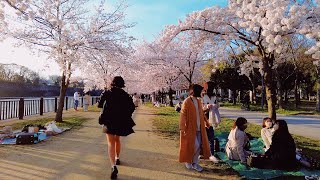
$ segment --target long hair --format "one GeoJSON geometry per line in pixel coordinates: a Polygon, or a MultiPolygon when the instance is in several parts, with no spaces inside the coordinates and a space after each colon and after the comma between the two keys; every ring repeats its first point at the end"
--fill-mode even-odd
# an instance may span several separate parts
{"type": "Polygon", "coordinates": [[[240,127],[247,123],[247,120],[246,119],[242,117],[238,117],[236,121],[235,121],[232,129],[235,129],[237,126],[239,128],[240,127]]]}
{"type": "Polygon", "coordinates": [[[201,94],[203,87],[197,84],[193,84],[195,85],[192,85],[188,88],[193,91],[193,94],[191,94],[195,97],[201,97],[201,94]]]}
{"type": "Polygon", "coordinates": [[[276,133],[283,135],[289,135],[291,136],[289,132],[287,124],[285,120],[277,120],[276,123],[277,125],[278,123],[279,127],[275,132],[276,133]]]}
{"type": "Polygon", "coordinates": [[[123,88],[125,87],[125,83],[123,78],[120,76],[115,76],[110,85],[112,86],[110,87],[114,87],[123,88]]]}
{"type": "Polygon", "coordinates": [[[210,99],[213,95],[214,97],[213,89],[214,91],[214,86],[213,82],[207,82],[207,86],[208,86],[207,90],[207,94],[210,99]]]}

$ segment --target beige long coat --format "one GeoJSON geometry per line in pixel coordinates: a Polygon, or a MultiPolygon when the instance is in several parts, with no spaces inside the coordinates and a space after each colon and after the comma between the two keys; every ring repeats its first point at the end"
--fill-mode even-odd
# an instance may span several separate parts
{"type": "MultiPolygon", "coordinates": [[[[183,102],[182,107],[180,113],[180,145],[179,162],[183,162],[192,163],[195,148],[194,147],[196,135],[197,127],[197,119],[196,110],[193,102],[190,96],[183,102]],[[184,135],[183,131],[187,132],[184,135]]],[[[198,107],[200,112],[200,116],[201,142],[201,152],[205,159],[208,159],[210,156],[210,151],[207,134],[206,133],[205,123],[207,123],[207,120],[205,118],[204,113],[202,109],[202,104],[200,100],[196,100],[198,101],[198,107]]]]}

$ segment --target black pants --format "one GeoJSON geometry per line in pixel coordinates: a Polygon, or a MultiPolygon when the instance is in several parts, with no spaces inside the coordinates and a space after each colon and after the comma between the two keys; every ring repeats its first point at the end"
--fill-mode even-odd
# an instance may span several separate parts
{"type": "Polygon", "coordinates": [[[206,128],[206,132],[207,134],[210,147],[211,156],[212,155],[214,155],[214,138],[215,140],[214,135],[214,130],[212,126],[208,127],[210,128],[206,128]]]}

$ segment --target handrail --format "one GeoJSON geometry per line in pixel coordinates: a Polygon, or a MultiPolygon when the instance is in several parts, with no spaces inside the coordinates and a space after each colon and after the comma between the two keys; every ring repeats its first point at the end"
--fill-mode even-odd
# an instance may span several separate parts
{"type": "MultiPolygon", "coordinates": [[[[57,110],[58,104],[59,102],[58,97],[32,97],[20,98],[14,97],[16,98],[9,97],[11,98],[0,98],[0,120],[10,119],[15,118],[23,119],[24,116],[29,116],[39,114],[39,115],[43,115],[43,113],[54,112],[58,111],[57,110]]],[[[67,110],[71,108],[74,108],[74,100],[73,96],[66,96],[64,101],[64,109],[67,110]]],[[[100,97],[101,96],[91,96],[91,105],[93,105],[97,103],[100,97]]],[[[78,107],[83,107],[83,97],[79,97],[79,103],[78,107]]]]}

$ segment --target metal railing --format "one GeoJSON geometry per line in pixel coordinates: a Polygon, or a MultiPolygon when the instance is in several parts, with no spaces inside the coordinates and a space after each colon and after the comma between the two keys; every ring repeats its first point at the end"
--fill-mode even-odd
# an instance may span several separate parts
{"type": "MultiPolygon", "coordinates": [[[[57,110],[58,105],[59,101],[57,97],[42,98],[38,97],[40,98],[16,98],[4,99],[0,99],[0,120],[3,120],[15,118],[23,119],[24,116],[36,115],[37,114],[43,115],[43,113],[54,112],[58,111],[57,110]]],[[[64,102],[64,109],[67,110],[71,108],[74,108],[74,100],[73,96],[66,96],[64,102]]],[[[96,104],[99,100],[100,96],[91,96],[91,105],[92,105],[96,104]]],[[[79,97],[79,102],[78,107],[83,107],[83,97],[79,97]]]]}

